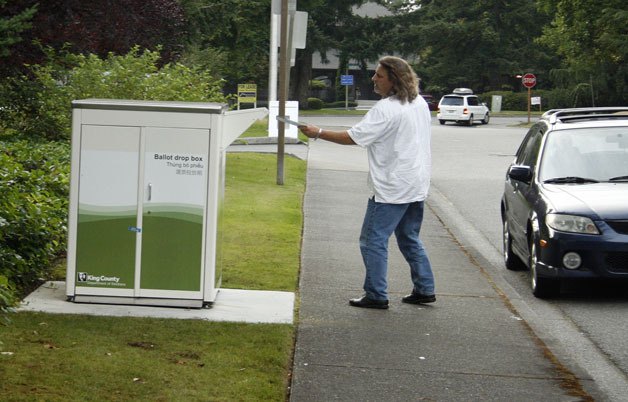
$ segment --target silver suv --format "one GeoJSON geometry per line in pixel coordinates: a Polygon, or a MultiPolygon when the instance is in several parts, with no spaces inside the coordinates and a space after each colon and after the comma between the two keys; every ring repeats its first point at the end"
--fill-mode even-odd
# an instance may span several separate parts
{"type": "Polygon", "coordinates": [[[453,93],[443,96],[439,102],[437,118],[442,126],[448,121],[459,123],[463,123],[470,126],[475,122],[480,122],[483,124],[488,124],[490,118],[489,113],[489,109],[485,103],[480,103],[479,98],[475,95],[471,89],[465,88],[456,88],[453,93]]]}

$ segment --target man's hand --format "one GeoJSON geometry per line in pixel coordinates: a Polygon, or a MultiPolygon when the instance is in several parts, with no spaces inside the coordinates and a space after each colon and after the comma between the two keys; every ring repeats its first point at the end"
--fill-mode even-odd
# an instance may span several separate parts
{"type": "Polygon", "coordinates": [[[308,125],[310,124],[303,126],[298,126],[298,127],[304,135],[305,135],[309,138],[314,138],[318,135],[319,127],[313,126],[315,125],[308,125]]]}
{"type": "Polygon", "coordinates": [[[343,131],[323,130],[316,126],[308,124],[309,125],[300,126],[298,127],[305,136],[315,139],[320,138],[332,142],[343,145],[355,145],[355,143],[349,135],[347,131],[343,131]]]}

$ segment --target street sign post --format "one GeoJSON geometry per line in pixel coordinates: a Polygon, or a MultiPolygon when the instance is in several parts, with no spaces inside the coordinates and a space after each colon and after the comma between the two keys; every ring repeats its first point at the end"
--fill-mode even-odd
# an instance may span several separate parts
{"type": "Polygon", "coordinates": [[[238,84],[238,88],[237,109],[240,110],[240,103],[253,103],[255,108],[257,105],[257,84],[238,84]]]}
{"type": "Polygon", "coordinates": [[[536,85],[536,77],[534,74],[528,73],[522,76],[522,83],[525,87],[530,89],[536,85]]]}
{"type": "Polygon", "coordinates": [[[354,85],[354,76],[352,75],[341,75],[341,85],[350,86],[350,85],[354,85]]]}
{"type": "Polygon", "coordinates": [[[536,76],[531,73],[527,73],[522,76],[522,85],[528,89],[527,107],[528,109],[528,124],[530,123],[531,105],[531,88],[533,88],[536,84],[536,76]]]}
{"type": "Polygon", "coordinates": [[[341,75],[340,77],[340,81],[341,85],[345,86],[345,110],[348,110],[348,87],[354,85],[354,76],[352,75],[341,75]]]}
{"type": "Polygon", "coordinates": [[[542,112],[542,106],[541,97],[537,97],[531,97],[531,107],[537,105],[538,105],[539,112],[542,112]]]}

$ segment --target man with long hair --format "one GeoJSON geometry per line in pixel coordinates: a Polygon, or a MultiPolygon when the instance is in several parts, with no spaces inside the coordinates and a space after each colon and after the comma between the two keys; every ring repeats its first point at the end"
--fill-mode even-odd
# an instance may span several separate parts
{"type": "Polygon", "coordinates": [[[382,97],[358,124],[345,131],[326,130],[313,125],[299,126],[300,130],[309,138],[322,139],[344,145],[358,145],[367,148],[369,167],[368,183],[371,192],[360,236],[360,247],[366,272],[363,288],[364,296],[349,301],[351,306],[367,308],[387,309],[389,305],[387,284],[388,242],[391,235],[395,234],[399,248],[410,267],[413,288],[410,294],[402,298],[402,302],[414,304],[430,303],[435,301],[434,278],[428,256],[419,237],[423,217],[424,203],[429,191],[431,168],[431,117],[427,103],[419,96],[418,79],[414,71],[406,61],[397,57],[387,56],[380,59],[372,79],[375,92],[382,97]]]}

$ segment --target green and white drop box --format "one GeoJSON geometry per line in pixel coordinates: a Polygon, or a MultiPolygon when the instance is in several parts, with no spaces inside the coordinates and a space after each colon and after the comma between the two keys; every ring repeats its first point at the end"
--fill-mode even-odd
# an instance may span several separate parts
{"type": "Polygon", "coordinates": [[[224,196],[225,159],[226,147],[254,122],[267,114],[265,107],[229,112],[224,104],[89,99],[73,101],[72,156],[66,287],[67,300],[85,303],[130,304],[199,308],[214,302],[220,285],[221,208],[224,196]]]}

